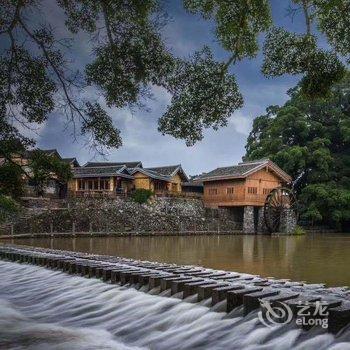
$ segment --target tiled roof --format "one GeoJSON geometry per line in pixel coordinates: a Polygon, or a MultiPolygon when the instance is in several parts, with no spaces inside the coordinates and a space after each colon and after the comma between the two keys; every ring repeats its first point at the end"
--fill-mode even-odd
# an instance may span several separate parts
{"type": "Polygon", "coordinates": [[[181,173],[182,177],[187,181],[188,179],[186,175],[182,169],[181,165],[173,165],[171,166],[156,167],[148,168],[141,168],[137,167],[133,169],[127,169],[129,170],[131,174],[135,174],[136,172],[140,172],[152,178],[171,182],[173,176],[177,173],[181,173]]]}
{"type": "Polygon", "coordinates": [[[120,166],[124,165],[129,168],[142,167],[142,162],[140,161],[134,161],[130,162],[88,162],[82,167],[99,167],[120,166]]]}
{"type": "Polygon", "coordinates": [[[121,172],[125,169],[125,165],[118,165],[117,166],[113,166],[91,167],[78,167],[73,169],[73,172],[74,178],[91,177],[117,176],[132,178],[132,176],[126,174],[121,172]]]}
{"type": "Polygon", "coordinates": [[[171,166],[156,167],[150,168],[144,168],[148,171],[154,172],[165,176],[170,176],[179,168],[181,168],[181,165],[173,165],[171,166]]]}
{"type": "Polygon", "coordinates": [[[238,165],[217,168],[207,173],[200,176],[199,179],[203,181],[208,181],[218,179],[233,178],[238,177],[236,178],[241,178],[245,177],[251,173],[260,169],[260,168],[268,165],[277,173],[283,178],[287,181],[291,181],[289,175],[282,170],[275,164],[268,159],[263,159],[259,160],[239,163],[238,165]]]}
{"type": "Polygon", "coordinates": [[[74,167],[80,167],[80,165],[76,158],[62,158],[62,161],[69,164],[73,164],[74,167]]]}
{"type": "Polygon", "coordinates": [[[45,154],[50,155],[56,154],[60,159],[61,157],[59,153],[58,153],[57,149],[51,149],[45,150],[37,148],[38,149],[27,150],[24,155],[26,158],[30,158],[31,157],[33,152],[35,151],[39,151],[45,154]]]}
{"type": "Polygon", "coordinates": [[[171,180],[171,176],[169,176],[163,175],[153,170],[146,169],[142,168],[134,168],[133,170],[132,168],[131,174],[133,175],[138,172],[139,172],[151,178],[161,180],[170,182],[171,180]]]}

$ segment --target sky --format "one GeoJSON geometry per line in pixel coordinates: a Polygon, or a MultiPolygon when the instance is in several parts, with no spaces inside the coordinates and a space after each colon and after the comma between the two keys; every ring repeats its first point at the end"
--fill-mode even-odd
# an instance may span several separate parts
{"type": "MultiPolygon", "coordinates": [[[[143,162],[144,167],[181,164],[187,174],[192,175],[212,170],[217,167],[232,165],[240,162],[245,152],[246,139],[251,129],[253,119],[263,113],[269,105],[283,104],[288,98],[286,91],[297,83],[297,77],[286,76],[270,79],[265,78],[261,73],[262,56],[260,53],[255,59],[243,61],[230,68],[230,72],[235,75],[245,101],[243,108],[235,112],[231,117],[227,127],[217,130],[205,130],[204,139],[191,147],[186,147],[184,140],[177,140],[170,136],[163,136],[157,130],[157,120],[165,111],[171,97],[163,88],[151,87],[154,98],[146,102],[147,110],[128,110],[108,109],[114,123],[121,131],[123,146],[117,150],[113,149],[104,157],[98,157],[81,139],[73,140],[71,129],[66,127],[60,115],[53,113],[45,124],[41,126],[36,135],[38,148],[47,149],[56,148],[63,157],[76,157],[81,164],[90,161],[130,161],[139,160],[143,162]]],[[[214,35],[214,23],[188,13],[183,8],[181,0],[161,0],[170,20],[163,30],[163,34],[166,44],[176,56],[187,57],[207,44],[212,50],[217,61],[227,60],[229,54],[221,48],[214,35]]],[[[287,15],[287,9],[290,4],[290,0],[271,0],[273,20],[275,24],[296,32],[304,32],[305,26],[303,18],[298,13],[293,20],[287,15]]],[[[81,67],[91,59],[91,49],[89,41],[80,34],[74,44],[73,58],[76,65],[81,67]]],[[[44,12],[48,21],[55,23],[55,30],[61,36],[66,35],[63,16],[56,8],[53,1],[48,0],[44,12]]],[[[92,90],[88,92],[95,95],[96,91],[92,90]]],[[[259,42],[263,42],[262,35],[259,42]]]]}

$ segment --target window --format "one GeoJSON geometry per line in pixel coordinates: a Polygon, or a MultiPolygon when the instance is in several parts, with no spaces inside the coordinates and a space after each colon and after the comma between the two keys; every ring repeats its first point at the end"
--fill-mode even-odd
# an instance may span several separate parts
{"type": "Polygon", "coordinates": [[[107,179],[101,179],[100,182],[100,189],[103,190],[109,190],[109,180],[107,179]]]}
{"type": "Polygon", "coordinates": [[[248,187],[248,194],[257,194],[257,187],[248,187]]]}
{"type": "Polygon", "coordinates": [[[232,195],[234,192],[234,187],[228,187],[226,191],[227,191],[227,194],[232,195]]]}
{"type": "Polygon", "coordinates": [[[84,180],[80,180],[82,179],[78,180],[78,189],[80,190],[84,190],[85,187],[83,186],[85,185],[84,180]]]}
{"type": "Polygon", "coordinates": [[[268,195],[270,193],[271,189],[267,188],[264,188],[263,190],[263,194],[266,195],[268,195]]]}
{"type": "Polygon", "coordinates": [[[212,188],[210,189],[209,190],[209,195],[217,195],[217,193],[218,193],[216,188],[212,188]]]}
{"type": "Polygon", "coordinates": [[[164,183],[159,181],[155,181],[154,186],[154,188],[156,191],[160,191],[165,189],[165,185],[164,183]]]}

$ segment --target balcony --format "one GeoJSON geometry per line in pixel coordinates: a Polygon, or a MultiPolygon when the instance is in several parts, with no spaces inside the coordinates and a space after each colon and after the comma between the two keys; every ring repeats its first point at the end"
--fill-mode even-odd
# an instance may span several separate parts
{"type": "Polygon", "coordinates": [[[264,204],[267,196],[266,194],[250,194],[246,193],[226,194],[222,194],[220,193],[216,195],[212,195],[204,194],[204,202],[208,203],[213,203],[221,205],[237,206],[248,205],[255,205],[260,206],[264,204]]]}

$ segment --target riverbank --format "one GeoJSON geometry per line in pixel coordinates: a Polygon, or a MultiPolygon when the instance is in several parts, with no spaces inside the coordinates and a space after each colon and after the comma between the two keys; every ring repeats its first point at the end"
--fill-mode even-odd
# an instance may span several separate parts
{"type": "Polygon", "coordinates": [[[220,233],[237,232],[242,230],[242,222],[229,214],[227,210],[211,210],[205,209],[201,200],[185,198],[155,198],[147,203],[143,204],[136,203],[130,199],[124,199],[118,198],[114,199],[106,198],[95,199],[83,198],[58,203],[56,207],[43,207],[37,208],[31,203],[33,207],[29,208],[17,219],[0,228],[0,235],[39,235],[46,234],[53,235],[69,233],[73,235],[87,234],[100,235],[105,234],[122,235],[148,235],[164,233],[172,233],[181,234],[215,232],[220,233]]]}

